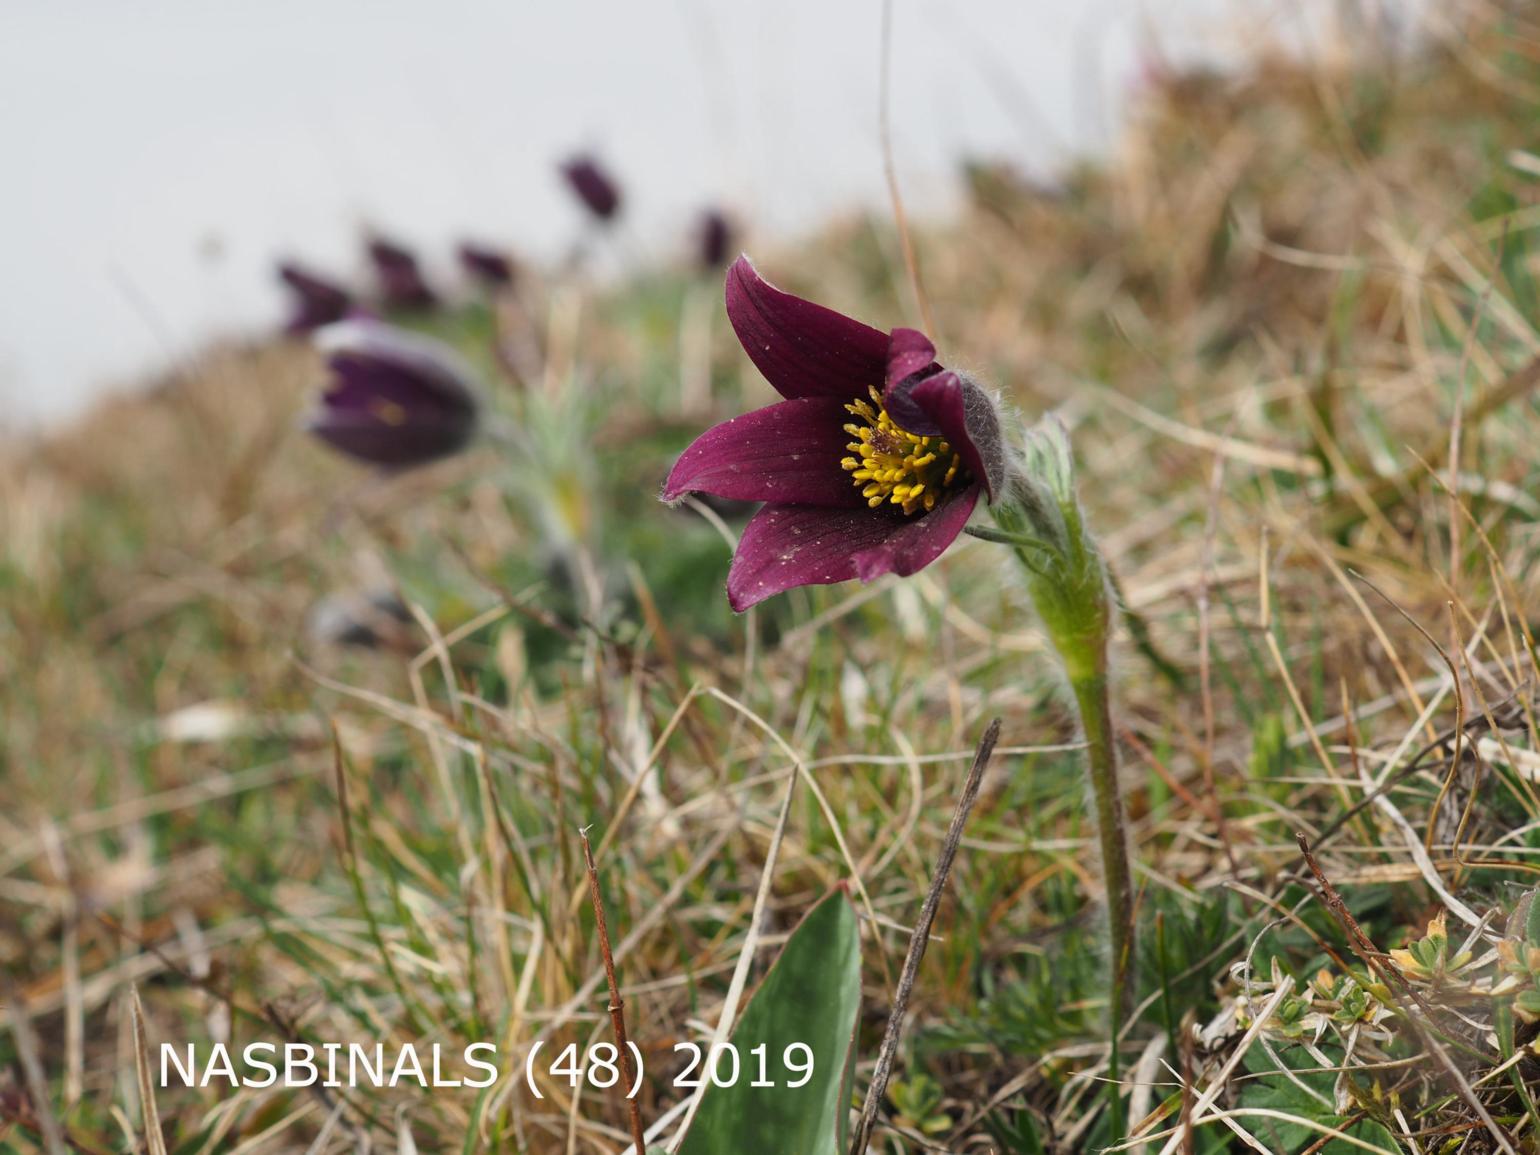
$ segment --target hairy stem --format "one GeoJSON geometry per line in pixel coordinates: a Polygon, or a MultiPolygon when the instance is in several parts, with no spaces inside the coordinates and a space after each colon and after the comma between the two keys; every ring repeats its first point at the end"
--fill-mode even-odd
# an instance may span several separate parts
{"type": "Polygon", "coordinates": [[[1124,808],[1120,790],[1116,743],[1111,721],[1108,680],[1104,668],[1071,681],[1086,746],[1086,764],[1099,837],[1101,862],[1108,909],[1111,973],[1109,1024],[1111,1040],[1109,1082],[1110,1135],[1115,1141],[1123,1137],[1120,1085],[1119,1039],[1129,1007],[1135,943],[1134,936],[1133,884],[1126,844],[1124,808]]]}
{"type": "Polygon", "coordinates": [[[1124,1138],[1119,1042],[1130,1009],[1135,963],[1134,889],[1129,860],[1115,736],[1111,718],[1108,649],[1117,614],[1109,567],[1088,528],[1075,491],[1073,460],[1066,429],[1057,420],[1045,419],[1029,431],[1009,498],[991,507],[997,529],[973,532],[1011,547],[1022,565],[1025,584],[1072,690],[1085,743],[1086,770],[1096,822],[1108,914],[1110,958],[1108,1121],[1111,1141],[1124,1138]]]}

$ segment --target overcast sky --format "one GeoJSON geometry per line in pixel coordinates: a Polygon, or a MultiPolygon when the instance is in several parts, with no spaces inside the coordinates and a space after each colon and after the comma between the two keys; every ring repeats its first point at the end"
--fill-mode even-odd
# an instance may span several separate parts
{"type": "MultiPolygon", "coordinates": [[[[695,212],[711,201],[733,206],[765,236],[812,227],[822,214],[884,198],[876,131],[880,0],[628,0],[133,0],[0,0],[0,425],[63,414],[104,384],[122,383],[213,333],[272,327],[282,306],[269,272],[275,254],[294,253],[341,274],[356,270],[358,236],[366,221],[409,240],[440,265],[455,237],[473,234],[541,256],[561,252],[578,226],[577,213],[554,176],[554,163],[578,146],[598,151],[625,181],[630,251],[661,260],[680,250],[695,212]]],[[[1104,146],[1150,34],[1179,55],[1224,50],[1244,10],[1270,7],[1246,0],[895,0],[893,134],[906,194],[921,213],[944,211],[959,155],[999,156],[1043,172],[1074,151],[1104,146]]]]}

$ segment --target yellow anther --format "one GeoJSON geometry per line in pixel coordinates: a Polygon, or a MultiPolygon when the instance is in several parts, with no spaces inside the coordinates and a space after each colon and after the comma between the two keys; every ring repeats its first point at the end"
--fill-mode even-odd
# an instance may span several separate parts
{"type": "Polygon", "coordinates": [[[840,462],[872,509],[887,504],[899,506],[908,516],[933,509],[949,486],[970,480],[960,458],[942,437],[913,435],[896,424],[882,404],[881,393],[872,388],[870,402],[860,398],[845,404],[845,409],[860,420],[842,426],[853,439],[846,447],[853,455],[840,462]]]}

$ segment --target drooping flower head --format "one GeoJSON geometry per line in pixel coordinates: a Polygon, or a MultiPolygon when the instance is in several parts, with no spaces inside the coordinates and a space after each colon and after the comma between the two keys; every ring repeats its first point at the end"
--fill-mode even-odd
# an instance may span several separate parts
{"type": "Polygon", "coordinates": [[[476,432],[481,406],[473,374],[452,349],[435,340],[368,320],[353,320],[330,326],[317,332],[316,343],[326,359],[330,380],[308,425],[310,431],[340,451],[363,462],[390,467],[410,467],[448,456],[465,447],[476,432]]]}
{"type": "Polygon", "coordinates": [[[514,262],[506,252],[494,247],[466,240],[459,245],[457,254],[462,268],[472,277],[488,288],[505,288],[513,283],[516,272],[514,262]]]}
{"type": "Polygon", "coordinates": [[[715,271],[727,261],[732,240],[733,229],[730,220],[718,209],[709,209],[702,215],[698,230],[698,256],[702,269],[715,271]]]}
{"type": "Polygon", "coordinates": [[[1005,491],[1006,459],[995,401],[977,383],[936,363],[934,346],[921,332],[903,327],[886,333],[769,285],[742,256],[727,273],[726,306],[730,322],[750,359],[785,400],[711,427],[685,450],[671,472],[661,495],[670,502],[694,492],[765,503],[744,529],[728,575],[728,600],[737,612],[793,587],[913,573],[934,561],[963,530],[981,494],[991,501],[1005,491]]]}
{"type": "Polygon", "coordinates": [[[561,165],[561,173],[572,192],[580,199],[591,214],[602,222],[608,222],[617,216],[621,205],[621,195],[617,183],[592,155],[578,154],[561,165]]]}
{"type": "Polygon", "coordinates": [[[376,275],[382,302],[388,309],[419,310],[431,308],[437,303],[437,296],[424,278],[414,253],[400,244],[379,236],[373,236],[367,242],[368,257],[376,275]]]}
{"type": "Polygon", "coordinates": [[[306,333],[344,319],[352,309],[352,297],[345,288],[291,261],[283,261],[277,267],[278,276],[291,292],[293,307],[285,328],[288,333],[306,333]]]}

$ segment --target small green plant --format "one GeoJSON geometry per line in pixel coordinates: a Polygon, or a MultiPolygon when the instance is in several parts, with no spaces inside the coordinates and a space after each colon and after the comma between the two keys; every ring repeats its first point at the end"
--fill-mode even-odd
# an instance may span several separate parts
{"type": "MultiPolygon", "coordinates": [[[[944,1097],[943,1088],[925,1073],[917,1073],[907,1080],[896,1080],[889,1085],[888,1096],[894,1110],[892,1121],[895,1128],[930,1138],[939,1138],[954,1126],[953,1117],[942,1109],[944,1097]]],[[[895,1136],[895,1149],[902,1151],[903,1145],[895,1136]]]]}

